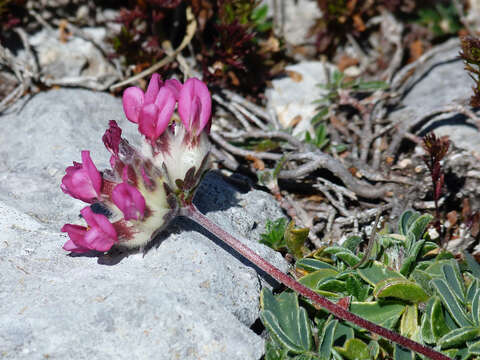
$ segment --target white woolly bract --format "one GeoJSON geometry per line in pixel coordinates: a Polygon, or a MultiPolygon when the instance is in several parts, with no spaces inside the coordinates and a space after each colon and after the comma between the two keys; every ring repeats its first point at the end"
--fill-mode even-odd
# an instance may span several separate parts
{"type": "Polygon", "coordinates": [[[172,189],[176,187],[175,180],[179,179],[184,180],[187,172],[190,168],[195,167],[195,171],[198,171],[205,157],[208,153],[210,149],[210,144],[207,133],[203,132],[193,141],[186,141],[185,139],[189,136],[186,132],[184,126],[179,124],[175,128],[175,132],[174,134],[170,132],[163,135],[168,136],[168,151],[157,154],[153,159],[154,163],[158,168],[163,169],[163,165],[164,163],[168,173],[169,184],[172,189]]]}

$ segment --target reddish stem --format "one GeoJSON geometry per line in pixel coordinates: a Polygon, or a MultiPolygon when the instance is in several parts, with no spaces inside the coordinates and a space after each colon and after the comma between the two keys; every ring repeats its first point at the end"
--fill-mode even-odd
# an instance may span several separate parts
{"type": "Polygon", "coordinates": [[[281,271],[234,237],[210,220],[204,215],[192,204],[180,209],[180,214],[191,219],[210,232],[275,279],[296,292],[308,298],[339,318],[347,321],[381,336],[382,337],[434,360],[449,360],[450,358],[443,354],[392,331],[360,317],[356,315],[309,289],[281,271]]]}

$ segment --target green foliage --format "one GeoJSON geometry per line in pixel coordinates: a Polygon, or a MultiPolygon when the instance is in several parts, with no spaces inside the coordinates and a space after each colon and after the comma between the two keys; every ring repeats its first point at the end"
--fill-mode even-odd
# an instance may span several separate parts
{"type": "Polygon", "coordinates": [[[439,36],[451,34],[456,34],[462,27],[455,5],[452,3],[446,5],[439,3],[432,7],[426,8],[418,10],[418,18],[417,22],[426,27],[433,32],[434,35],[439,36]]]}
{"type": "Polygon", "coordinates": [[[260,235],[260,243],[264,244],[278,251],[287,251],[292,254],[296,258],[300,260],[308,250],[303,246],[308,236],[309,230],[308,228],[296,228],[294,222],[292,221],[287,225],[285,218],[280,218],[274,221],[267,220],[266,227],[266,232],[260,235]]]}
{"type": "Polygon", "coordinates": [[[321,124],[316,127],[315,131],[315,135],[312,137],[308,131],[305,134],[305,140],[306,142],[314,145],[320,149],[323,149],[328,145],[329,141],[327,130],[327,128],[325,124],[321,124]]]}
{"type": "MultiPolygon", "coordinates": [[[[318,104],[317,113],[312,119],[311,122],[315,129],[314,136],[308,132],[305,135],[305,141],[314,145],[320,149],[328,151],[329,140],[326,125],[322,123],[327,117],[330,111],[329,109],[331,105],[337,101],[339,97],[339,90],[348,90],[359,93],[370,92],[381,89],[386,89],[389,85],[382,81],[365,81],[359,78],[352,80],[347,80],[345,74],[339,71],[335,70],[326,84],[319,84],[318,86],[327,90],[326,94],[321,98],[315,101],[314,103],[318,104]]],[[[335,147],[336,152],[339,153],[346,150],[346,147],[343,143],[335,147]]]]}
{"type": "MultiPolygon", "coordinates": [[[[476,358],[480,353],[480,266],[471,255],[466,255],[466,262],[459,263],[452,255],[429,241],[426,231],[433,218],[431,215],[421,215],[413,211],[406,211],[399,219],[398,234],[380,234],[370,254],[371,259],[361,268],[352,268],[365,255],[356,251],[360,241],[359,237],[351,237],[341,246],[332,246],[319,249],[306,257],[297,259],[294,272],[300,275],[299,282],[334,301],[342,300],[351,312],[426,345],[433,346],[450,357],[459,359],[476,358]]],[[[303,359],[388,359],[411,360],[418,356],[407,349],[388,343],[349,323],[335,319],[326,311],[312,306],[309,300],[300,298],[288,291],[275,296],[265,289],[262,295],[262,319],[270,335],[266,349],[266,359],[303,359]],[[315,346],[311,345],[313,333],[315,346]]]]}
{"type": "Polygon", "coordinates": [[[282,250],[286,248],[286,242],[284,238],[285,231],[286,229],[287,223],[285,218],[280,218],[274,221],[267,220],[266,227],[266,232],[260,235],[260,243],[264,244],[278,251],[282,250]]]}

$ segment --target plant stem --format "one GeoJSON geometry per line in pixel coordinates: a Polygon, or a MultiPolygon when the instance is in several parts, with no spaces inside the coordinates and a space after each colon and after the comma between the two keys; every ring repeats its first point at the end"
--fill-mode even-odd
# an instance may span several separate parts
{"type": "Polygon", "coordinates": [[[309,289],[281,271],[256,253],[237,239],[210,220],[197,209],[194,204],[192,204],[181,208],[180,215],[190,218],[198,224],[216,236],[225,243],[247,259],[281,283],[298,293],[304,296],[339,318],[352,323],[400,345],[434,360],[449,360],[450,358],[443,354],[392,331],[360,317],[356,315],[309,289]]]}

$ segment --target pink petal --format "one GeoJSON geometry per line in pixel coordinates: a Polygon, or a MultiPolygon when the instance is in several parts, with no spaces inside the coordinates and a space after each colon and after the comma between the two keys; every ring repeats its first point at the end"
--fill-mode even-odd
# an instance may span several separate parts
{"type": "Polygon", "coordinates": [[[123,182],[115,187],[112,192],[112,199],[115,205],[123,212],[125,220],[132,220],[130,219],[138,220],[143,218],[146,204],[143,196],[139,190],[125,182],[123,182]]]}
{"type": "Polygon", "coordinates": [[[178,80],[174,79],[170,79],[165,81],[164,86],[171,90],[174,96],[176,101],[178,101],[181,89],[182,89],[182,85],[178,80]]]}
{"type": "Polygon", "coordinates": [[[102,214],[98,214],[94,213],[90,207],[84,207],[80,212],[83,217],[89,226],[90,227],[85,235],[85,243],[90,249],[94,249],[100,251],[105,251],[109,250],[118,239],[116,231],[106,216],[102,214]],[[91,235],[90,232],[94,232],[91,235]],[[105,247],[110,246],[107,248],[105,247]]]}
{"type": "Polygon", "coordinates": [[[68,240],[63,246],[62,248],[67,251],[78,253],[84,253],[90,251],[90,249],[84,248],[76,245],[72,240],[68,240]]]}
{"type": "Polygon", "coordinates": [[[65,243],[63,247],[64,250],[73,252],[82,253],[91,250],[87,247],[83,246],[85,242],[84,239],[85,235],[87,232],[87,228],[82,226],[70,224],[65,224],[60,231],[67,232],[70,238],[70,240],[65,243]]]}
{"type": "Polygon", "coordinates": [[[176,100],[173,92],[167,87],[162,87],[157,96],[155,103],[160,110],[159,114],[157,115],[155,135],[157,139],[165,130],[170,122],[172,116],[176,105],[176,100]]]}
{"type": "Polygon", "coordinates": [[[99,228],[91,228],[85,236],[85,242],[88,244],[89,248],[99,251],[103,252],[107,251],[111,249],[115,242],[113,238],[105,236],[105,233],[99,228]]]}
{"type": "Polygon", "coordinates": [[[145,94],[145,100],[144,104],[147,105],[153,103],[161,87],[162,87],[163,83],[159,74],[155,73],[156,74],[153,74],[150,80],[147,90],[145,94]]]}
{"type": "Polygon", "coordinates": [[[126,116],[128,120],[137,124],[140,111],[144,102],[144,93],[140,88],[136,87],[129,87],[124,91],[122,100],[123,102],[123,108],[126,116]]]}
{"type": "Polygon", "coordinates": [[[113,154],[117,156],[119,151],[119,146],[121,139],[122,130],[114,120],[110,120],[109,123],[109,127],[105,132],[102,138],[103,141],[106,148],[113,154]]]}
{"type": "Polygon", "coordinates": [[[139,131],[146,137],[152,141],[156,141],[156,125],[159,109],[155,104],[150,104],[143,107],[140,113],[139,120],[139,131]]]}
{"type": "Polygon", "coordinates": [[[211,113],[211,97],[207,87],[203,82],[195,78],[189,78],[184,84],[180,92],[178,103],[178,111],[182,122],[188,131],[195,129],[197,135],[201,133],[204,128],[208,125],[211,113]]]}
{"type": "Polygon", "coordinates": [[[93,162],[90,157],[90,152],[88,151],[82,151],[81,155],[82,157],[82,164],[86,171],[91,181],[92,185],[98,195],[100,193],[102,183],[102,179],[101,175],[93,162]]]}
{"type": "Polygon", "coordinates": [[[82,157],[83,163],[76,163],[75,161],[73,166],[67,167],[66,174],[62,179],[61,188],[63,192],[77,199],[90,203],[94,202],[100,195],[100,191],[102,183],[102,179],[100,174],[91,160],[90,156],[88,151],[82,151],[82,157]]]}

